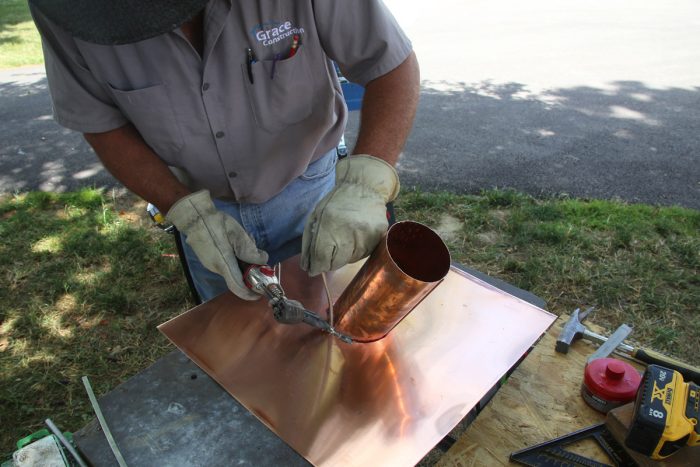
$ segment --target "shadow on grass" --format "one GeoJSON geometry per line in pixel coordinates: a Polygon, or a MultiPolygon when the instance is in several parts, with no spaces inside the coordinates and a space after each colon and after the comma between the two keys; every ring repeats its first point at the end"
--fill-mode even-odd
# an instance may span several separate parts
{"type": "MultiPolygon", "coordinates": [[[[5,0],[0,3],[0,34],[6,33],[12,30],[14,26],[29,21],[33,21],[26,0],[5,0]]],[[[13,43],[13,44],[22,42],[22,37],[11,35],[0,38],[0,45],[9,43],[13,43]]]]}
{"type": "Polygon", "coordinates": [[[171,348],[156,329],[157,325],[190,307],[188,290],[181,273],[178,259],[168,256],[176,250],[169,235],[131,225],[124,218],[133,214],[117,212],[92,190],[85,190],[72,197],[35,193],[13,202],[0,202],[0,267],[2,271],[0,293],[0,400],[4,422],[0,428],[0,452],[10,453],[17,439],[41,427],[44,419],[51,416],[65,430],[78,430],[90,415],[89,406],[79,377],[89,373],[98,393],[111,389],[152,362],[171,348]]]}

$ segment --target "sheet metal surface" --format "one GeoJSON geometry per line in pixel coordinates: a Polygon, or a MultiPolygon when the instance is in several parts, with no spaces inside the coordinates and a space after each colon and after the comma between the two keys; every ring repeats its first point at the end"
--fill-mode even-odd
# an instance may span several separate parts
{"type": "MultiPolygon", "coordinates": [[[[159,329],[197,364],[295,450],[315,465],[414,465],[454,427],[553,322],[555,316],[483,282],[453,267],[443,282],[429,295],[385,338],[375,342],[347,344],[309,327],[281,325],[275,322],[264,301],[246,302],[226,293],[161,325],[159,329]]],[[[357,263],[337,271],[330,281],[332,296],[336,299],[360,267],[357,263]]],[[[323,291],[318,291],[302,300],[320,300],[323,291]]]]}

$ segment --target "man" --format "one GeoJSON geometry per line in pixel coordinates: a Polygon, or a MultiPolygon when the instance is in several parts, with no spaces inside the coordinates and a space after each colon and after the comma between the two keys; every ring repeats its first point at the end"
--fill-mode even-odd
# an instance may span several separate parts
{"type": "Polygon", "coordinates": [[[228,289],[245,300],[259,298],[243,285],[239,263],[275,264],[301,252],[300,267],[312,277],[369,255],[387,228],[384,204],[396,198],[400,184],[393,168],[412,125],[418,98],[419,72],[410,43],[380,0],[122,0],[30,0],[31,13],[42,36],[47,74],[57,123],[83,133],[107,169],[126,187],[158,207],[186,238],[185,255],[199,296],[205,301],[228,289]],[[335,148],[344,130],[347,112],[332,60],[350,80],[366,86],[359,137],[353,155],[336,163],[335,148]]]}

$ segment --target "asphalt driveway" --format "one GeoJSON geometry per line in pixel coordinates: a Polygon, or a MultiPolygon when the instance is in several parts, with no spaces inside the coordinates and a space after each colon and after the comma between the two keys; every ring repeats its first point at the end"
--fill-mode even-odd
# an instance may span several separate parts
{"type": "MultiPolygon", "coordinates": [[[[491,187],[513,188],[536,195],[565,193],[579,197],[612,198],[666,205],[675,204],[700,209],[700,51],[700,2],[675,1],[672,8],[664,1],[636,2],[632,0],[574,1],[537,0],[529,2],[435,0],[430,2],[387,0],[414,43],[421,65],[423,84],[418,117],[398,167],[403,186],[471,193],[491,187]]],[[[62,191],[84,186],[120,187],[100,165],[81,136],[59,127],[52,120],[46,81],[41,67],[0,71],[0,192],[32,190],[62,191]]],[[[358,114],[354,112],[346,132],[350,143],[357,137],[358,114]]]]}

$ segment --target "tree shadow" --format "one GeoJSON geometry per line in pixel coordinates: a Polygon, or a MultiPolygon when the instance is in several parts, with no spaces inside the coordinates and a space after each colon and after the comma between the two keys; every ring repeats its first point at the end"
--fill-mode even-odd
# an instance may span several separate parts
{"type": "Polygon", "coordinates": [[[449,89],[424,89],[414,131],[406,147],[403,182],[427,188],[441,188],[461,192],[476,192],[482,188],[507,187],[535,195],[564,193],[585,198],[620,198],[627,201],[657,204],[677,204],[700,209],[700,157],[697,149],[700,145],[700,89],[652,89],[637,81],[612,82],[611,89],[584,87],[557,89],[538,95],[529,92],[522,84],[510,83],[496,85],[488,82],[449,89]],[[439,172],[430,186],[425,187],[424,176],[425,171],[439,172]]]}
{"type": "MultiPolygon", "coordinates": [[[[556,89],[536,95],[519,83],[495,84],[487,81],[475,84],[440,82],[423,84],[420,103],[414,127],[398,166],[403,186],[429,190],[441,189],[462,193],[478,193],[482,188],[511,188],[534,195],[557,195],[562,193],[585,198],[623,199],[627,201],[700,208],[700,131],[700,88],[686,89],[678,88],[656,89],[637,81],[618,81],[603,89],[584,86],[556,89]]],[[[357,134],[358,115],[351,115],[347,140],[351,146],[357,134]]]]}
{"type": "Polygon", "coordinates": [[[12,192],[38,190],[50,192],[63,192],[90,186],[105,188],[122,188],[121,184],[106,171],[80,133],[61,127],[53,121],[48,85],[43,70],[31,68],[12,81],[0,82],[0,94],[1,98],[0,117],[0,192],[12,192]]]}
{"type": "MultiPolygon", "coordinates": [[[[565,194],[586,198],[617,199],[663,205],[677,205],[700,209],[700,131],[700,88],[652,88],[637,81],[616,81],[604,89],[581,86],[534,93],[521,83],[485,83],[423,82],[417,118],[398,167],[403,186],[429,190],[445,190],[461,193],[477,193],[484,189],[511,188],[536,196],[565,194]]],[[[0,83],[3,104],[0,108],[0,192],[39,190],[60,192],[87,186],[122,187],[101,165],[80,134],[62,128],[52,121],[46,78],[39,78],[30,83],[12,82],[0,83]]],[[[346,133],[348,145],[351,149],[358,134],[359,112],[351,112],[346,133]]]]}
{"type": "Polygon", "coordinates": [[[62,428],[73,431],[81,427],[92,415],[79,379],[84,373],[95,377],[93,382],[99,394],[113,388],[172,348],[155,327],[191,306],[187,288],[177,259],[163,253],[175,253],[171,235],[156,232],[156,241],[148,239],[149,231],[111,220],[116,229],[100,228],[106,216],[118,216],[118,211],[106,210],[100,197],[88,203],[90,208],[63,207],[57,203],[53,214],[33,215],[38,210],[30,205],[2,212],[0,227],[7,235],[0,245],[0,301],[5,304],[0,310],[0,403],[3,419],[13,420],[0,429],[0,456],[10,452],[14,441],[42,427],[42,420],[51,416],[62,428]]]}

